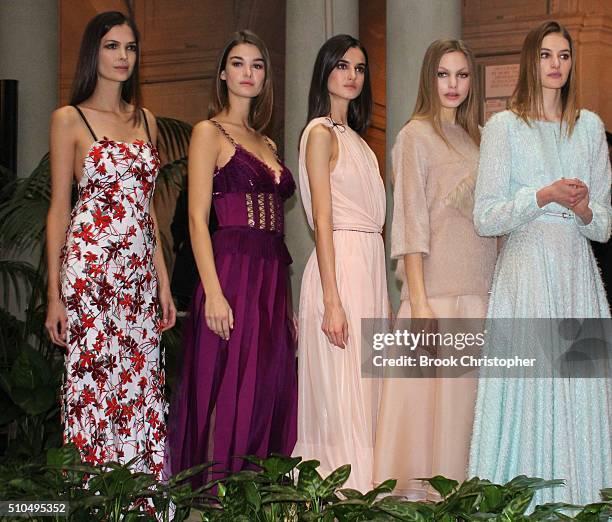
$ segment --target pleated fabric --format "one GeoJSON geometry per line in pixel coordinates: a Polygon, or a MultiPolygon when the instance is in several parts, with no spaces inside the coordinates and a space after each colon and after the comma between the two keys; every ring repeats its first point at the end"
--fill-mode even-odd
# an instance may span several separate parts
{"type": "MultiPolygon", "coordinates": [[[[379,483],[392,477],[397,480],[395,493],[405,496],[412,500],[439,500],[439,494],[418,478],[440,475],[460,481],[465,481],[472,430],[477,384],[477,372],[468,377],[456,378],[385,378],[383,382],[381,406],[376,440],[375,463],[375,482],[379,483]]],[[[445,319],[465,319],[484,318],[487,309],[488,295],[462,295],[429,298],[428,302],[435,315],[439,318],[441,331],[445,331],[445,319]]],[[[410,301],[403,300],[396,319],[411,319],[410,301]]]]}
{"type": "Polygon", "coordinates": [[[333,346],[321,330],[324,309],[323,293],[316,252],[312,252],[304,271],[300,296],[298,358],[299,393],[298,404],[298,440],[293,454],[308,459],[318,459],[321,464],[319,470],[324,476],[344,464],[352,464],[351,474],[345,486],[364,491],[372,489],[373,453],[379,397],[379,379],[361,377],[361,319],[366,318],[387,318],[389,313],[383,240],[381,234],[385,213],[385,192],[374,153],[360,137],[348,127],[334,125],[328,118],[318,118],[310,121],[303,134],[300,147],[300,190],[308,221],[313,226],[311,199],[305,162],[305,150],[309,132],[317,124],[327,125],[338,138],[339,155],[331,176],[332,206],[334,231],[333,235],[338,291],[347,317],[349,336],[346,349],[333,346]]]}

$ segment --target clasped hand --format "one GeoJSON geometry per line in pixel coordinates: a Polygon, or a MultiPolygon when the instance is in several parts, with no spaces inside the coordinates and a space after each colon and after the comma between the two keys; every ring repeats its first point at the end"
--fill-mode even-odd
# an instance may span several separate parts
{"type": "Polygon", "coordinates": [[[588,209],[589,201],[589,191],[587,186],[582,180],[575,178],[568,179],[562,178],[549,185],[551,201],[555,202],[573,211],[579,215],[588,209]]]}

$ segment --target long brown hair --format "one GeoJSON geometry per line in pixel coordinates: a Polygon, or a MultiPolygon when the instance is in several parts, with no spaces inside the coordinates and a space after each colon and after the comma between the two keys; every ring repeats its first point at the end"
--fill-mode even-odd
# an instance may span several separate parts
{"type": "Polygon", "coordinates": [[[228,91],[226,81],[221,79],[221,72],[225,69],[230,51],[239,44],[251,44],[258,48],[264,61],[265,79],[260,94],[251,100],[249,115],[249,125],[258,132],[262,132],[268,125],[272,117],[273,103],[273,85],[271,61],[267,47],[257,35],[247,29],[234,33],[223,49],[219,56],[216,71],[216,77],[213,83],[208,110],[208,117],[211,118],[229,106],[228,91]]]}
{"type": "Polygon", "coordinates": [[[547,21],[530,31],[525,38],[521,52],[519,78],[509,104],[510,110],[527,123],[534,119],[540,119],[544,116],[543,105],[542,86],[540,74],[540,57],[542,42],[545,36],[552,34],[561,34],[569,43],[572,63],[568,78],[565,84],[561,89],[562,110],[561,123],[566,122],[568,135],[572,135],[579,113],[577,105],[577,93],[575,67],[576,62],[573,41],[567,29],[557,21],[547,21]]]}
{"type": "Polygon", "coordinates": [[[431,43],[425,54],[421,68],[419,86],[415,107],[410,119],[426,119],[431,123],[436,133],[449,145],[448,141],[442,129],[440,116],[441,110],[440,98],[438,94],[437,75],[439,64],[443,55],[453,52],[462,52],[467,59],[470,78],[470,87],[468,95],[457,109],[455,118],[456,123],[460,125],[471,138],[476,145],[480,145],[480,130],[479,132],[481,90],[477,75],[477,69],[473,53],[467,44],[461,40],[445,39],[440,39],[431,43]]]}
{"type": "Polygon", "coordinates": [[[133,19],[117,11],[110,11],[101,13],[92,18],[86,27],[82,38],[76,72],[73,82],[69,105],[78,105],[92,96],[97,85],[98,73],[98,58],[102,39],[114,26],[128,25],[132,31],[137,45],[136,61],[131,76],[121,85],[121,100],[133,105],[134,109],[132,118],[135,125],[140,124],[141,112],[141,96],[139,79],[140,45],[140,34],[133,19]]]}

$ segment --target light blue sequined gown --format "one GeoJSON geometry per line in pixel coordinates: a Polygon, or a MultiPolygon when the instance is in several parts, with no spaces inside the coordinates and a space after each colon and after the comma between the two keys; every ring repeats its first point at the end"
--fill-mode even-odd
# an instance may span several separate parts
{"type": "MultiPolygon", "coordinates": [[[[603,124],[594,113],[582,110],[571,137],[565,136],[558,123],[537,121],[529,126],[508,110],[493,116],[483,130],[479,171],[475,195],[474,221],[478,234],[485,236],[509,235],[499,255],[494,275],[488,313],[489,318],[560,318],[611,317],[602,282],[588,239],[604,242],[610,237],[612,217],[610,202],[610,166],[603,124]],[[572,214],[560,216],[566,209],[555,203],[539,208],[536,201],[536,191],[562,177],[582,179],[589,188],[593,221],[586,226],[572,214]]],[[[521,474],[551,479],[566,479],[568,485],[537,493],[534,502],[563,501],[583,504],[599,500],[599,489],[612,486],[610,379],[546,378],[482,378],[479,383],[468,474],[501,483],[521,474]]],[[[512,353],[512,347],[506,347],[506,353],[512,353]]]]}

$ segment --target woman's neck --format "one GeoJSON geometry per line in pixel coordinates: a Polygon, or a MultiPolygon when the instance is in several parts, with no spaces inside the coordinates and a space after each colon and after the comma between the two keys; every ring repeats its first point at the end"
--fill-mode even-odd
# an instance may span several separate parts
{"type": "Polygon", "coordinates": [[[330,116],[333,121],[337,123],[346,124],[347,122],[348,109],[350,101],[330,94],[330,116]]]}
{"type": "Polygon", "coordinates": [[[441,107],[440,114],[440,121],[453,124],[456,122],[456,112],[457,112],[456,108],[453,108],[441,107]]]}
{"type": "Polygon", "coordinates": [[[94,93],[88,98],[87,105],[99,111],[120,114],[125,111],[126,105],[121,96],[122,85],[120,82],[110,81],[99,77],[94,93]]]}
{"type": "Polygon", "coordinates": [[[562,110],[561,89],[553,89],[543,88],[542,95],[542,100],[543,104],[542,108],[544,113],[542,116],[546,121],[560,121],[562,116],[562,110]]]}
{"type": "Polygon", "coordinates": [[[252,99],[248,98],[234,96],[230,94],[228,101],[228,106],[223,109],[218,116],[220,116],[226,122],[240,126],[250,130],[249,119],[251,104],[252,99]]]}

